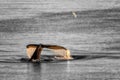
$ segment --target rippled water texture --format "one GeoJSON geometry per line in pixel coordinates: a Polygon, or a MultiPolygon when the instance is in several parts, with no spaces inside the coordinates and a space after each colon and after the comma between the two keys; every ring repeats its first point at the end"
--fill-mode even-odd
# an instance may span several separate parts
{"type": "Polygon", "coordinates": [[[0,42],[1,46],[0,47],[1,51],[20,51],[20,53],[24,53],[26,52],[22,49],[25,49],[25,46],[30,43],[36,43],[55,44],[62,45],[68,48],[72,51],[80,50],[92,52],[103,52],[118,53],[120,52],[119,43],[120,45],[119,39],[120,41],[119,32],[120,34],[119,19],[119,9],[108,9],[104,10],[98,10],[90,11],[76,12],[77,16],[75,19],[71,13],[72,12],[58,13],[44,13],[32,18],[24,19],[19,19],[5,20],[1,20],[0,23],[0,38],[1,36],[0,42]]]}
{"type": "Polygon", "coordinates": [[[0,78],[4,80],[15,80],[13,79],[22,80],[79,80],[77,79],[84,80],[106,80],[104,79],[113,80],[119,80],[120,72],[119,56],[120,50],[120,26],[119,28],[120,22],[120,9],[116,8],[114,9],[95,10],[89,11],[76,11],[77,17],[75,18],[72,14],[71,12],[54,13],[50,12],[46,12],[38,15],[31,18],[22,19],[18,19],[0,20],[0,78]],[[63,46],[69,49],[70,49],[72,55],[87,56],[87,58],[82,58],[82,57],[77,60],[69,61],[65,61],[45,63],[25,63],[20,61],[20,59],[26,57],[26,45],[32,43],[54,44],[55,44],[63,46]],[[93,55],[97,55],[97,57],[93,58],[93,55]]]}

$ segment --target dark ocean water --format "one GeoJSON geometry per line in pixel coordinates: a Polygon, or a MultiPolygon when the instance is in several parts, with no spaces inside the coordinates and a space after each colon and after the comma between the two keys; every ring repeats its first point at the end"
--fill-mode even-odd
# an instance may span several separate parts
{"type": "Polygon", "coordinates": [[[52,12],[46,13],[42,13],[37,15],[30,18],[22,19],[17,19],[1,20],[0,23],[0,74],[0,78],[3,80],[16,80],[14,79],[21,80],[34,80],[32,79],[41,80],[62,80],[79,80],[77,79],[86,80],[106,80],[104,79],[113,80],[119,80],[120,72],[119,56],[120,50],[120,9],[118,8],[114,8],[116,9],[111,9],[83,11],[76,11],[77,16],[76,18],[73,16],[71,12],[51,13],[52,12]],[[95,55],[99,56],[103,55],[105,57],[98,58],[100,57],[93,59],[92,57],[88,59],[82,59],[78,60],[61,62],[49,63],[34,64],[32,63],[24,63],[20,61],[20,59],[26,57],[26,45],[32,43],[55,44],[63,46],[69,49],[70,49],[72,55],[84,55],[91,56],[95,55]],[[107,56],[111,56],[112,57],[107,57],[107,56]],[[118,57],[113,57],[116,56],[118,57]]]}

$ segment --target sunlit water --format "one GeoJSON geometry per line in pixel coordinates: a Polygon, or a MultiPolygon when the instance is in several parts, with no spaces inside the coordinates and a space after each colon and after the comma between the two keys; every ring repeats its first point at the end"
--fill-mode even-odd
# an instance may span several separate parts
{"type": "Polygon", "coordinates": [[[111,9],[107,10],[86,11],[82,12],[76,12],[77,16],[76,18],[73,16],[71,12],[65,13],[47,13],[41,14],[35,17],[26,19],[1,20],[0,23],[0,38],[0,79],[5,80],[15,80],[13,79],[22,80],[79,80],[77,79],[84,80],[106,80],[104,79],[113,80],[119,80],[120,72],[119,56],[120,50],[120,26],[119,28],[120,22],[119,23],[120,18],[119,15],[120,17],[119,9],[111,9]],[[88,57],[86,58],[79,58],[78,60],[68,61],[62,61],[46,63],[43,62],[39,64],[37,63],[29,63],[20,61],[21,58],[26,58],[26,45],[32,43],[55,44],[63,46],[69,49],[70,49],[72,55],[85,55],[88,57]],[[98,56],[94,58],[90,56],[96,55],[98,56]],[[102,55],[104,57],[98,57],[102,55]],[[107,56],[111,56],[112,57],[107,57],[107,56]],[[116,56],[118,57],[113,57],[116,56]]]}

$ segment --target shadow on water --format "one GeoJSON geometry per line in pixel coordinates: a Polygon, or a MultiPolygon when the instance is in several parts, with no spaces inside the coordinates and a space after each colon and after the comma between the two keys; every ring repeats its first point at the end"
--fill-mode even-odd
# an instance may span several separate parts
{"type": "Polygon", "coordinates": [[[120,56],[113,56],[103,55],[99,56],[101,55],[93,55],[95,56],[91,55],[86,55],[78,56],[80,55],[74,56],[75,55],[71,56],[75,59],[72,60],[89,60],[101,58],[114,59],[120,59],[120,56]]]}

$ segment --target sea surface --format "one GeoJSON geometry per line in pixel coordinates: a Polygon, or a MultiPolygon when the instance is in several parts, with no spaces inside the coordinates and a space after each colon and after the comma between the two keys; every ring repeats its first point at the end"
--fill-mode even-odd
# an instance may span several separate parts
{"type": "Polygon", "coordinates": [[[75,11],[76,15],[77,13],[77,17],[73,16],[72,12],[45,12],[37,15],[30,18],[19,19],[19,18],[14,19],[0,20],[0,79],[3,80],[119,80],[120,78],[120,24],[120,9],[118,8],[112,8],[110,9],[95,10],[81,11],[75,11]],[[31,43],[36,44],[42,43],[43,44],[52,44],[59,45],[63,46],[67,48],[71,51],[71,56],[75,55],[81,58],[78,59],[69,61],[48,62],[34,63],[23,62],[22,63],[21,58],[26,58],[26,45],[31,44],[31,43]]]}

